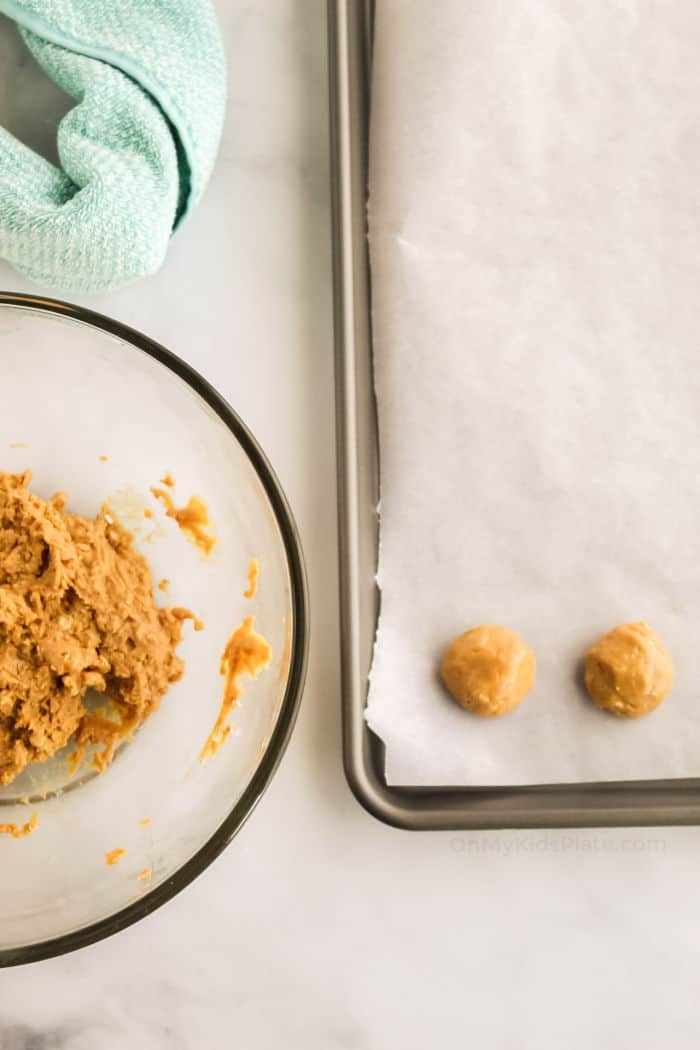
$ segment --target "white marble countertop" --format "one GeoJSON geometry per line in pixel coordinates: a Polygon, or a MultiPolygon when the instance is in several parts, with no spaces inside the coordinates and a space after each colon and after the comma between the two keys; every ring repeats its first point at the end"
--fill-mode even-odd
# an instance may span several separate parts
{"type": "MultiPolygon", "coordinates": [[[[245,1050],[382,1050],[550,1048],[695,1047],[700,1037],[700,1015],[694,1004],[700,956],[698,878],[700,830],[461,834],[411,834],[384,827],[357,806],[343,778],[340,746],[330,233],[324,0],[219,0],[228,48],[231,90],[225,139],[215,177],[199,209],[174,241],[162,273],[122,293],[88,300],[92,306],[142,328],[202,370],[244,416],[269,453],[295,509],[305,546],[311,585],[313,636],[308,683],[296,731],[284,761],[253,817],[222,857],[190,887],[155,914],[113,938],[67,957],[2,972],[0,979],[0,1049],[10,1050],[213,1050],[235,1047],[245,1050]],[[270,377],[264,396],[254,377],[270,377]]],[[[7,24],[0,26],[0,115],[34,142],[50,134],[61,104],[36,93],[36,112],[26,101],[33,80],[7,24]]],[[[15,290],[31,287],[0,264],[0,286],[15,290]]]]}

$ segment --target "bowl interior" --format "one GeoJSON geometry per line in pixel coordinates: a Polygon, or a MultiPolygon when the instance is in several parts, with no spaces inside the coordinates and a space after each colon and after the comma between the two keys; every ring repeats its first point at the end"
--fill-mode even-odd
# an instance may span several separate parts
{"type": "Polygon", "coordinates": [[[48,762],[28,768],[14,783],[0,789],[0,823],[24,823],[36,811],[40,827],[23,840],[0,834],[0,951],[32,945],[95,925],[154,892],[194,858],[228,820],[252,782],[274,732],[287,687],[296,629],[288,553],[274,506],[248,454],[230,426],[190,384],[166,364],[126,340],[80,320],[5,304],[0,307],[0,367],[2,398],[0,417],[0,470],[33,471],[32,491],[46,498],[59,489],[68,493],[68,509],[90,517],[108,502],[151,564],[154,580],[169,579],[167,593],[156,592],[158,604],[188,606],[204,621],[205,629],[196,635],[187,623],[179,652],[185,662],[184,679],[170,688],[159,709],[120,750],[103,776],[83,767],[71,780],[66,750],[48,762]],[[231,735],[215,756],[202,763],[198,756],[216,718],[222,698],[221,658],[228,636],[250,614],[272,649],[272,661],[256,680],[243,679],[243,694],[233,714],[231,735]],[[176,479],[172,497],[179,507],[195,494],[206,502],[218,541],[206,560],[148,491],[168,472],[176,479]],[[245,599],[247,565],[254,557],[260,564],[259,590],[253,599],[245,599]],[[118,848],[127,851],[118,865],[107,866],[104,853],[118,848]]]}

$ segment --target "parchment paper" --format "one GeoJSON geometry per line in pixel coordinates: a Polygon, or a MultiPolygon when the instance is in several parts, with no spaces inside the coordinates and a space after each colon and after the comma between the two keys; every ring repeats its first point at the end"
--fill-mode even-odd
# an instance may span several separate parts
{"type": "Polygon", "coordinates": [[[389,782],[411,784],[508,784],[700,776],[700,5],[694,0],[469,0],[378,0],[374,68],[370,198],[375,360],[381,439],[381,615],[366,716],[386,744],[389,782]],[[462,711],[444,694],[435,674],[440,654],[451,637],[478,623],[503,623],[518,631],[537,651],[536,691],[513,714],[483,721],[462,711]],[[594,708],[580,686],[580,662],[587,645],[617,623],[645,618],[669,646],[677,665],[677,685],[661,709],[640,721],[618,720],[594,708]]]}

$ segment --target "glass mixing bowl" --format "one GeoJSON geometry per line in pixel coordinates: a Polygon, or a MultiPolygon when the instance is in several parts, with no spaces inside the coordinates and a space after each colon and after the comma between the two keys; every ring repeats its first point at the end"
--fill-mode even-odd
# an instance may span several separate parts
{"type": "Polygon", "coordinates": [[[305,574],[298,536],[282,490],[260,448],[236,414],[200,376],[172,354],[130,328],[77,307],[30,296],[0,294],[0,470],[33,472],[32,491],[45,498],[60,489],[69,495],[68,509],[90,517],[107,501],[151,564],[154,580],[169,579],[167,594],[156,591],[159,604],[190,607],[206,627],[196,635],[187,624],[178,651],[185,661],[185,676],[168,691],[159,708],[118,751],[112,764],[102,776],[84,765],[71,779],[67,748],[47,762],[28,767],[12,784],[0,788],[0,823],[24,824],[37,812],[39,827],[21,840],[0,833],[0,966],[21,963],[73,950],[131,924],[179,892],[219,854],[247,818],[275,770],[292,729],[303,685],[307,643],[307,616],[305,574]],[[202,763],[198,757],[217,716],[222,698],[221,657],[231,631],[249,614],[272,648],[272,661],[256,680],[242,679],[243,694],[233,713],[231,734],[217,754],[202,763]],[[179,506],[196,494],[206,502],[218,542],[206,561],[148,491],[168,472],[176,479],[173,498],[179,506]],[[259,588],[253,600],[243,597],[250,558],[260,564],[259,588]],[[109,867],[104,854],[116,849],[127,850],[118,864],[109,867]]]}

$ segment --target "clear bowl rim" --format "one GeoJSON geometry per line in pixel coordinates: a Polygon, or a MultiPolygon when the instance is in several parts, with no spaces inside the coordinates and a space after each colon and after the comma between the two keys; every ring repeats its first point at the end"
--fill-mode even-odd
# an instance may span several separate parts
{"type": "Polygon", "coordinates": [[[270,782],[286,749],[296,719],[305,681],[309,638],[308,590],[305,564],[298,529],[280,482],[261,447],[239,415],[205,378],[170,350],[126,324],[84,307],[44,296],[0,291],[0,306],[35,311],[76,321],[100,330],[146,353],[185,381],[216,413],[245,452],[269,500],[282,538],[290,580],[292,616],[292,637],[289,674],[278,717],[266,751],[238,802],[204,845],[169,878],[140,898],[111,915],[72,932],[24,946],[0,950],[0,968],[44,960],[82,948],[117,933],[145,917],[174,897],[204,871],[229,844],[248,818],[270,782]]]}

